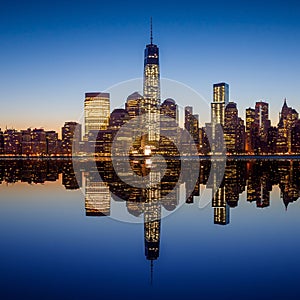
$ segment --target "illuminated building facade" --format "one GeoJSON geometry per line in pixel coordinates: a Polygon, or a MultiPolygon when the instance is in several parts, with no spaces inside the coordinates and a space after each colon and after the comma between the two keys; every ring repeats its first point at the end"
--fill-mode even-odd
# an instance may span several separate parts
{"type": "Polygon", "coordinates": [[[219,124],[224,125],[225,117],[225,108],[229,101],[229,86],[228,84],[223,82],[224,83],[218,83],[213,85],[213,101],[211,104],[211,123],[214,124],[219,124]]]}
{"type": "Polygon", "coordinates": [[[60,151],[58,136],[58,134],[54,131],[46,131],[46,143],[47,153],[50,155],[54,155],[59,153],[60,151]]]}
{"type": "Polygon", "coordinates": [[[14,129],[6,129],[4,133],[4,153],[8,155],[17,155],[21,154],[21,149],[22,133],[17,131],[14,129]]]}
{"type": "Polygon", "coordinates": [[[130,118],[131,119],[136,117],[140,115],[140,107],[142,102],[143,96],[138,93],[139,92],[135,92],[128,96],[125,105],[125,109],[127,112],[130,118]]]}
{"type": "Polygon", "coordinates": [[[33,129],[31,134],[32,138],[31,137],[32,147],[32,153],[35,155],[42,155],[46,153],[46,131],[45,133],[44,129],[33,129]]]}
{"type": "Polygon", "coordinates": [[[245,142],[245,130],[244,121],[240,118],[238,117],[238,113],[237,104],[233,102],[229,102],[226,107],[225,109],[224,124],[223,131],[224,129],[224,139],[226,144],[227,152],[235,154],[244,152],[245,142]]]}
{"type": "Polygon", "coordinates": [[[254,122],[258,129],[258,133],[260,142],[260,152],[267,152],[267,144],[268,130],[271,125],[269,118],[269,104],[265,102],[261,101],[260,102],[256,102],[255,107],[255,122],[254,122]]]}
{"type": "Polygon", "coordinates": [[[22,154],[24,155],[28,155],[32,154],[32,142],[31,129],[29,128],[26,130],[21,130],[22,138],[22,154]]]}
{"type": "Polygon", "coordinates": [[[221,153],[223,149],[223,132],[222,132],[225,120],[225,108],[229,101],[229,85],[223,82],[219,83],[213,85],[213,101],[211,104],[211,142],[212,140],[211,149],[211,153],[221,153]]]}
{"type": "Polygon", "coordinates": [[[152,29],[152,20],[151,23],[151,31],[150,44],[146,45],[146,48],[144,54],[144,66],[143,89],[143,100],[141,105],[142,113],[146,114],[146,118],[147,126],[148,130],[146,140],[144,141],[145,145],[150,144],[157,144],[159,141],[159,130],[160,132],[159,123],[159,118],[160,96],[160,82],[159,59],[159,49],[157,45],[153,44],[152,29]]]}
{"type": "Polygon", "coordinates": [[[281,112],[279,116],[278,130],[277,149],[278,153],[283,153],[292,152],[292,130],[293,128],[296,124],[299,118],[298,112],[294,109],[288,106],[285,98],[284,103],[281,112]]]}
{"type": "Polygon", "coordinates": [[[96,131],[103,130],[107,129],[109,123],[110,105],[110,93],[105,93],[96,92],[94,93],[86,93],[85,95],[84,110],[85,132],[86,137],[90,131],[96,131]]]}
{"type": "Polygon", "coordinates": [[[268,130],[268,138],[267,143],[268,153],[275,154],[277,151],[277,146],[278,132],[278,128],[273,126],[270,126],[268,130]]]}
{"type": "Polygon", "coordinates": [[[291,145],[292,153],[295,153],[300,154],[300,120],[298,120],[295,125],[292,129],[291,134],[291,145]]]}
{"type": "Polygon", "coordinates": [[[254,143],[255,143],[254,139],[256,138],[257,134],[254,129],[255,115],[255,110],[252,108],[247,108],[246,111],[246,152],[251,153],[254,151],[254,143]]]}

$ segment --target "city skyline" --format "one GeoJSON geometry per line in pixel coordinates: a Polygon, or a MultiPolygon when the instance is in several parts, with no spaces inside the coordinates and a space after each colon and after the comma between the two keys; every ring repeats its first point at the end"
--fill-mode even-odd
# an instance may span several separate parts
{"type": "MultiPolygon", "coordinates": [[[[185,106],[184,115],[180,117],[178,105],[174,99],[168,97],[161,105],[161,89],[159,59],[159,48],[153,41],[152,17],[150,23],[150,43],[146,44],[144,52],[143,96],[136,91],[129,95],[122,108],[111,110],[111,94],[107,92],[86,92],[84,100],[84,134],[82,134],[82,123],[66,121],[61,131],[61,140],[56,131],[46,131],[42,128],[16,130],[7,128],[0,132],[0,155],[9,156],[91,156],[124,156],[129,150],[130,155],[138,156],[143,155],[148,156],[152,153],[175,156],[181,155],[190,156],[198,155],[249,154],[253,155],[288,154],[300,154],[300,122],[297,110],[288,106],[286,98],[279,114],[279,121],[276,126],[272,126],[269,111],[269,103],[261,100],[255,103],[255,108],[248,107],[245,112],[245,121],[239,115],[238,104],[230,100],[230,90],[228,82],[213,83],[213,98],[211,102],[210,119],[204,126],[200,123],[199,114],[193,114],[193,106],[185,106]],[[178,121],[184,116],[184,128],[178,121]]],[[[181,95],[188,98],[186,92],[181,95]]]]}
{"type": "MultiPolygon", "coordinates": [[[[140,8],[133,3],[126,6],[128,10],[113,10],[111,4],[100,5],[93,2],[88,4],[74,3],[71,8],[64,3],[54,13],[57,3],[46,3],[38,5],[33,1],[31,8],[19,3],[19,9],[15,10],[7,2],[2,11],[5,13],[1,19],[4,46],[1,50],[2,57],[8,58],[3,62],[1,80],[3,85],[0,91],[2,103],[0,128],[4,129],[6,125],[10,128],[42,127],[57,130],[67,120],[78,120],[83,110],[82,97],[85,91],[99,90],[104,91],[110,86],[124,80],[140,77],[142,68],[142,47],[148,38],[150,14],[153,16],[154,38],[161,50],[161,75],[187,84],[200,93],[211,103],[212,97],[211,85],[216,82],[228,82],[231,87],[231,96],[229,100],[239,104],[239,111],[244,111],[258,101],[262,100],[270,103],[271,110],[270,115],[273,126],[278,122],[278,113],[285,97],[291,106],[298,110],[298,93],[299,71],[297,56],[299,41],[297,27],[299,21],[298,10],[293,7],[291,2],[284,4],[277,2],[270,8],[265,4],[251,3],[246,11],[235,3],[228,2],[225,9],[201,3],[187,3],[182,13],[179,7],[163,4],[159,13],[150,8],[131,22],[128,17],[140,10],[146,9],[143,4],[140,8]],[[89,18],[91,10],[102,11],[104,7],[108,14],[95,13],[95,18],[89,18]],[[222,49],[217,47],[217,41],[222,43],[222,49]],[[34,18],[41,14],[44,18],[34,18]],[[126,43],[129,47],[123,47],[126,43]]],[[[189,103],[200,116],[200,124],[208,122],[195,103],[189,103]]],[[[120,99],[112,99],[111,109],[120,107],[120,99]]],[[[187,105],[180,99],[175,99],[181,107],[187,105]]],[[[123,4],[115,2],[120,9],[123,4]]]]}

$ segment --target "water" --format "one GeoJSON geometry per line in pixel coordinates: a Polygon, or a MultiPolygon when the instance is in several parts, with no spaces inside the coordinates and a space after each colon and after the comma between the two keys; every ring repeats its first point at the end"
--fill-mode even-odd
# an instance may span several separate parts
{"type": "MultiPolygon", "coordinates": [[[[76,161],[62,160],[0,160],[0,215],[1,299],[80,299],[84,298],[127,299],[270,299],[279,298],[298,299],[298,282],[300,275],[300,264],[298,231],[300,227],[298,198],[300,194],[299,166],[300,160],[259,160],[231,160],[227,162],[224,179],[217,188],[208,178],[213,166],[206,160],[200,161],[200,169],[196,186],[191,187],[190,177],[183,180],[179,178],[181,164],[173,161],[168,165],[169,175],[161,178],[161,183],[158,187],[160,199],[153,197],[149,206],[149,195],[157,195],[155,190],[132,188],[118,178],[109,161],[99,161],[96,165],[86,161],[76,161]],[[216,193],[212,200],[212,187],[216,193]],[[177,191],[170,195],[170,190],[177,191]]],[[[137,161],[133,166],[136,174],[147,176],[149,169],[137,161]]]]}

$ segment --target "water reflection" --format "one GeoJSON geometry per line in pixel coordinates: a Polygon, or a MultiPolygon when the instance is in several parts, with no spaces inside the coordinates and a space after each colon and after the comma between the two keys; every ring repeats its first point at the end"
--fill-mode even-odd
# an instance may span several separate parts
{"type": "MultiPolygon", "coordinates": [[[[211,161],[207,160],[200,161],[199,175],[196,184],[190,183],[189,178],[185,178],[184,182],[180,182],[180,171],[181,167],[180,160],[169,160],[164,175],[154,180],[159,183],[149,188],[144,188],[133,187],[120,179],[116,173],[110,160],[101,160],[96,162],[96,166],[88,162],[74,162],[70,160],[35,160],[0,160],[0,183],[12,184],[18,182],[26,182],[30,184],[40,184],[59,180],[60,174],[62,185],[69,190],[74,190],[84,187],[85,191],[85,201],[86,215],[110,216],[110,200],[126,202],[128,214],[138,217],[144,212],[147,203],[155,201],[165,209],[172,212],[179,204],[179,187],[178,182],[185,185],[186,199],[186,204],[192,204],[200,196],[201,186],[212,189],[212,206],[216,208],[227,206],[233,208],[238,206],[240,196],[245,190],[247,194],[247,201],[255,203],[258,208],[270,207],[270,194],[274,186],[279,186],[281,193],[281,198],[285,207],[299,198],[300,174],[299,164],[300,160],[296,159],[290,160],[268,160],[264,159],[250,160],[227,160],[225,174],[221,186],[214,186],[214,180],[208,181],[211,167],[211,161]],[[74,169],[73,163],[77,164],[74,169]]],[[[141,160],[132,162],[133,171],[140,176],[145,176],[150,172],[146,162],[141,160]]],[[[192,160],[188,168],[193,168],[192,160]]]]}
{"type": "MultiPolygon", "coordinates": [[[[54,160],[35,160],[0,160],[0,183],[12,184],[18,182],[26,182],[30,184],[40,184],[61,179],[62,185],[69,190],[83,189],[85,195],[84,199],[86,216],[98,217],[111,215],[111,207],[112,201],[126,203],[127,213],[136,218],[143,217],[144,233],[145,256],[151,263],[151,269],[154,262],[159,256],[162,210],[173,211],[179,206],[180,194],[180,187],[184,185],[186,196],[186,206],[199,200],[203,185],[211,189],[211,203],[214,213],[214,224],[227,225],[230,221],[230,210],[238,206],[241,194],[246,191],[246,200],[255,204],[257,208],[264,208],[270,206],[271,200],[270,194],[274,186],[278,186],[285,209],[300,197],[300,170],[299,166],[300,160],[269,160],[265,159],[247,160],[227,160],[225,174],[221,186],[218,186],[214,180],[209,180],[210,172],[213,162],[206,160],[200,160],[199,176],[196,184],[187,178],[183,181],[180,175],[182,165],[180,161],[175,159],[167,160],[164,175],[159,171],[150,173],[150,180],[156,183],[144,188],[134,187],[121,180],[116,173],[110,160],[99,160],[95,164],[88,161],[54,160]]],[[[153,166],[146,160],[131,161],[132,170],[139,176],[147,176],[153,166]]],[[[187,168],[194,168],[192,160],[187,168]]],[[[122,175],[126,177],[126,169],[122,175]]]]}

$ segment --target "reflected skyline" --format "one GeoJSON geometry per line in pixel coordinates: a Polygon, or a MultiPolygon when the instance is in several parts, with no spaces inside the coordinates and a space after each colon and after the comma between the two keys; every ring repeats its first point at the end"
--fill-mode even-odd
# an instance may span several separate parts
{"type": "MultiPolygon", "coordinates": [[[[187,197],[186,204],[195,203],[201,196],[201,185],[214,190],[215,198],[212,193],[212,202],[218,202],[217,199],[225,199],[226,204],[231,208],[238,207],[239,197],[245,191],[247,202],[255,203],[257,208],[262,208],[270,206],[272,201],[270,194],[275,186],[279,187],[283,204],[287,208],[290,203],[297,201],[300,196],[300,178],[299,159],[285,159],[281,160],[263,159],[240,160],[230,159],[226,162],[225,174],[222,183],[219,188],[213,186],[208,180],[212,162],[208,160],[200,160],[199,176],[195,186],[187,180],[179,183],[181,187],[184,183],[187,197]]],[[[85,198],[93,194],[100,195],[97,189],[103,193],[102,199],[108,200],[104,195],[109,192],[113,201],[125,201],[129,213],[135,216],[140,216],[143,210],[138,204],[145,204],[149,198],[146,190],[128,185],[118,177],[113,167],[111,160],[98,160],[95,168],[88,162],[66,160],[35,160],[0,160],[0,184],[13,184],[19,182],[31,184],[41,184],[58,181],[61,174],[61,184],[68,190],[75,190],[85,187],[85,198]],[[80,173],[74,171],[73,163],[76,164],[76,169],[80,169],[80,173]],[[103,183],[97,186],[100,177],[103,183]],[[109,189],[100,189],[105,186],[109,189]]],[[[159,194],[158,199],[164,197],[162,205],[166,210],[173,211],[179,204],[179,190],[176,184],[180,176],[180,160],[170,159],[168,163],[168,167],[159,184],[159,194]]],[[[144,163],[135,161],[132,167],[137,174],[144,176],[149,171],[144,163]]],[[[102,214],[109,215],[108,211],[102,214]]]]}
{"type": "MultiPolygon", "coordinates": [[[[94,166],[91,161],[51,160],[35,160],[0,160],[0,188],[5,189],[5,184],[12,185],[18,182],[41,185],[53,182],[59,182],[67,191],[83,190],[82,203],[82,211],[87,218],[102,219],[106,216],[115,218],[111,215],[116,207],[113,203],[125,203],[126,213],[135,218],[142,218],[143,228],[144,252],[145,258],[149,263],[150,281],[152,285],[154,262],[160,257],[162,232],[162,210],[175,211],[180,205],[180,200],[185,199],[185,206],[191,206],[193,210],[198,209],[205,185],[210,191],[210,203],[211,211],[210,222],[216,225],[228,225],[231,221],[231,211],[240,205],[240,197],[244,192],[246,202],[251,203],[258,209],[272,207],[271,193],[277,186],[280,191],[280,196],[283,206],[283,210],[287,210],[290,203],[297,201],[300,196],[299,159],[289,160],[269,160],[265,159],[247,160],[227,160],[224,177],[220,186],[215,185],[214,180],[209,180],[210,172],[214,161],[200,160],[199,176],[195,185],[188,180],[182,181],[179,185],[181,160],[167,160],[167,166],[165,172],[158,184],[146,189],[133,187],[120,180],[113,167],[111,159],[98,160],[94,166]]],[[[146,176],[149,172],[149,167],[145,161],[131,160],[131,166],[135,173],[141,176],[146,176]]],[[[232,223],[238,223],[236,214],[232,219],[232,223]]],[[[201,215],[199,210],[199,219],[201,215]]]]}

